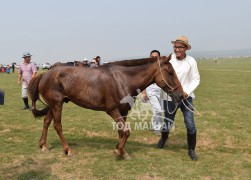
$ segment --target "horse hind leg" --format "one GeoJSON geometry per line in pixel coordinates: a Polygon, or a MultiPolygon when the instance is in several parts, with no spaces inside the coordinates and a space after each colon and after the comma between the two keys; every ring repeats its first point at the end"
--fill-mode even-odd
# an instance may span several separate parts
{"type": "Polygon", "coordinates": [[[39,145],[42,151],[42,152],[47,150],[46,142],[47,138],[48,129],[50,125],[53,118],[53,114],[51,109],[50,109],[44,119],[44,123],[43,128],[42,135],[39,142],[39,145]]]}
{"type": "Polygon", "coordinates": [[[61,117],[62,109],[62,103],[59,107],[59,104],[58,106],[54,106],[52,110],[53,111],[54,121],[54,127],[56,131],[60,138],[64,151],[67,156],[71,156],[73,155],[72,151],[67,143],[62,131],[61,117]]]}

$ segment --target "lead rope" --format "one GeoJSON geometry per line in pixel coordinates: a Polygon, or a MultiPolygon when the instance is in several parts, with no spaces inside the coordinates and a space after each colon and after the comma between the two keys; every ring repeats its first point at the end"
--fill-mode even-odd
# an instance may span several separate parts
{"type": "MultiPolygon", "coordinates": [[[[159,70],[160,68],[161,75],[163,80],[168,87],[172,90],[173,88],[169,86],[167,82],[166,82],[162,73],[161,66],[160,65],[160,61],[158,57],[159,70]]],[[[168,98],[167,100],[167,110],[169,114],[173,114],[177,109],[178,106],[176,105],[175,109],[171,112],[169,111],[168,102],[168,98]]]]}
{"type": "Polygon", "coordinates": [[[191,112],[197,115],[201,116],[201,114],[190,102],[189,104],[189,100],[188,102],[186,98],[185,101],[195,110],[191,110],[184,102],[184,100],[182,100],[183,105],[191,112]]]}
{"type": "MultiPolygon", "coordinates": [[[[183,99],[182,101],[183,105],[191,112],[195,114],[200,116],[201,114],[194,106],[187,101],[187,99],[184,100],[194,109],[195,110],[191,110],[184,102],[184,101],[183,99]]],[[[160,60],[158,59],[159,68],[161,73],[162,78],[166,85],[172,90],[173,88],[169,86],[167,82],[165,80],[162,73],[160,64],[160,60]]],[[[169,114],[173,114],[177,109],[178,106],[176,105],[175,109],[171,112],[169,111],[168,102],[168,98],[167,100],[167,110],[169,114]]]]}
{"type": "Polygon", "coordinates": [[[173,114],[177,109],[178,106],[176,105],[175,109],[171,112],[169,110],[168,103],[168,99],[167,101],[167,111],[169,114],[173,114]]]}
{"type": "MultiPolygon", "coordinates": [[[[182,100],[183,105],[187,108],[186,109],[195,114],[201,116],[201,114],[190,102],[189,104],[189,100],[188,102],[186,98],[185,100],[182,100]],[[192,110],[186,105],[184,101],[185,101],[195,110],[192,110]]],[[[171,112],[169,110],[168,103],[168,99],[167,101],[167,112],[170,114],[172,114],[176,111],[178,106],[176,105],[175,109],[171,112]]]]}

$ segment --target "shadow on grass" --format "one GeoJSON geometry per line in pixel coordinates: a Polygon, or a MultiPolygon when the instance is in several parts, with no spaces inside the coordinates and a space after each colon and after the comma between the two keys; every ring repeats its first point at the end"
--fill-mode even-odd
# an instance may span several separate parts
{"type": "MultiPolygon", "coordinates": [[[[32,158],[28,158],[19,165],[12,166],[11,168],[9,167],[7,168],[3,167],[2,169],[3,173],[0,174],[5,176],[4,179],[45,179],[49,177],[51,177],[52,169],[51,171],[50,163],[43,162],[43,161],[41,162],[32,158]]],[[[0,178],[1,180],[1,176],[0,178]]]]}
{"type": "MultiPolygon", "coordinates": [[[[98,151],[102,151],[103,149],[112,150],[114,149],[118,142],[118,140],[114,138],[106,138],[99,136],[91,137],[86,136],[82,137],[71,137],[67,138],[67,141],[70,147],[74,150],[74,148],[79,148],[88,147],[94,149],[98,152],[98,151]]],[[[125,148],[128,153],[134,153],[138,151],[141,151],[145,149],[151,149],[153,148],[157,150],[170,150],[176,152],[183,151],[181,150],[187,149],[187,145],[180,140],[178,141],[182,143],[170,144],[172,145],[167,144],[163,149],[159,149],[157,148],[157,144],[158,140],[154,143],[147,143],[136,141],[130,140],[130,138],[129,138],[126,144],[125,148]]],[[[62,146],[59,139],[58,139],[49,144],[48,145],[49,150],[62,148],[62,146]]]]}
{"type": "Polygon", "coordinates": [[[44,170],[36,169],[32,170],[22,173],[19,175],[18,174],[16,175],[17,179],[23,180],[30,179],[45,179],[49,177],[51,177],[51,169],[47,168],[49,169],[42,169],[44,170]]]}

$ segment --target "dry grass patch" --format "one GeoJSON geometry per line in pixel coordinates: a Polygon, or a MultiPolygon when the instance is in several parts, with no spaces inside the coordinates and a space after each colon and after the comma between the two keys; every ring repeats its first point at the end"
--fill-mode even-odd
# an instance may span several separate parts
{"type": "Polygon", "coordinates": [[[84,129],[81,131],[85,134],[83,135],[86,135],[90,137],[102,137],[111,138],[112,136],[112,135],[104,131],[97,131],[99,132],[95,131],[91,131],[86,129],[84,129]]]}
{"type": "Polygon", "coordinates": [[[158,176],[143,175],[140,175],[138,176],[134,179],[139,180],[164,180],[167,178],[158,176]]]}
{"type": "Polygon", "coordinates": [[[7,133],[11,131],[9,128],[5,128],[7,129],[3,129],[1,132],[0,130],[0,133],[7,133]]]}

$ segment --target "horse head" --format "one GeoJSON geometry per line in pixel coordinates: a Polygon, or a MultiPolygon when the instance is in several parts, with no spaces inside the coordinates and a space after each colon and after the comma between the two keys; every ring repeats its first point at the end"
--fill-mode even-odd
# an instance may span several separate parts
{"type": "Polygon", "coordinates": [[[157,62],[157,70],[156,74],[155,79],[156,84],[164,90],[172,99],[174,103],[178,103],[180,101],[185,98],[185,93],[175,71],[171,63],[169,62],[171,58],[171,53],[168,57],[164,56],[160,57],[157,62]]]}

